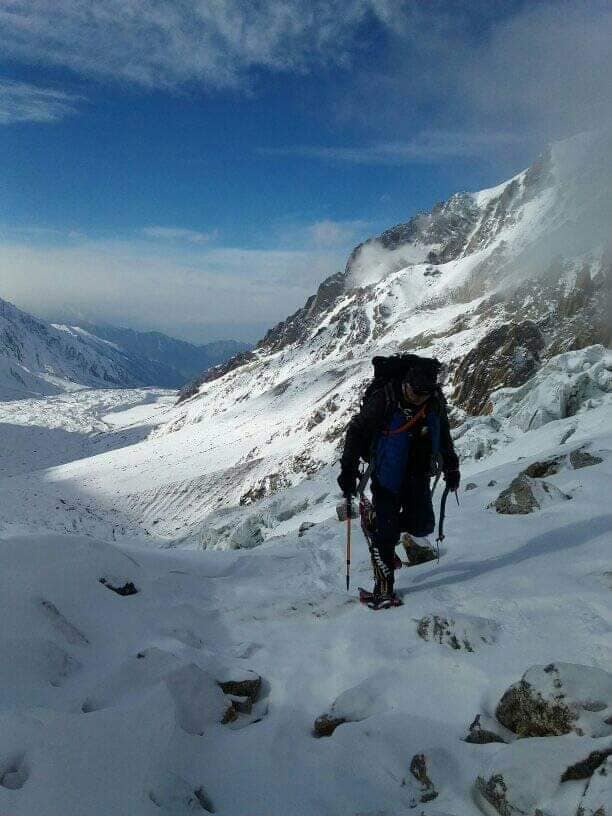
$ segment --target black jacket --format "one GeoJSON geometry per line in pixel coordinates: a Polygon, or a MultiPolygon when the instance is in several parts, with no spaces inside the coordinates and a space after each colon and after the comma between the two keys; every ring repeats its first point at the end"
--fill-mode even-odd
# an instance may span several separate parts
{"type": "MultiPolygon", "coordinates": [[[[386,427],[396,407],[402,404],[397,396],[399,388],[395,387],[390,401],[383,389],[377,390],[365,398],[358,413],[350,421],[347,429],[344,449],[341,459],[342,472],[357,477],[360,458],[369,462],[371,452],[379,433],[386,427]]],[[[440,416],[440,451],[442,462],[442,469],[445,473],[459,469],[459,462],[452,442],[445,400],[442,394],[439,390],[430,400],[430,405],[440,416]]],[[[412,475],[425,475],[430,473],[432,453],[430,436],[426,431],[426,425],[424,420],[414,428],[411,451],[407,469],[412,475]]]]}

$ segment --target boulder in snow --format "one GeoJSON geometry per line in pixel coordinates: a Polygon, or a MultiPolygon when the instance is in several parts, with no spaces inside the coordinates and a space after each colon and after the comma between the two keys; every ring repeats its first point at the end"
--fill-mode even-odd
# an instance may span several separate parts
{"type": "Polygon", "coordinates": [[[498,624],[491,620],[470,616],[462,616],[456,615],[453,619],[438,615],[428,615],[419,620],[417,626],[417,633],[423,640],[434,642],[451,647],[452,649],[473,652],[479,649],[483,645],[491,645],[497,641],[498,624]]]}
{"type": "Polygon", "coordinates": [[[175,704],[177,722],[182,729],[191,735],[203,735],[210,726],[216,723],[221,723],[225,724],[236,719],[237,713],[231,701],[225,695],[215,680],[206,672],[193,663],[182,667],[166,677],[166,685],[175,704]]]}
{"type": "Polygon", "coordinates": [[[244,671],[238,675],[234,674],[231,678],[223,678],[218,680],[218,684],[223,692],[228,695],[231,695],[248,699],[252,704],[256,702],[260,694],[262,683],[262,677],[251,671],[244,671]]]}
{"type": "Polygon", "coordinates": [[[408,566],[413,566],[432,561],[437,559],[438,555],[436,550],[426,538],[416,538],[405,532],[400,539],[406,553],[408,566]]]}
{"type": "Polygon", "coordinates": [[[506,489],[502,491],[492,505],[498,514],[527,514],[537,511],[547,504],[568,500],[572,497],[564,493],[555,486],[545,481],[537,481],[522,473],[517,476],[506,489]]]}
{"type": "Polygon", "coordinates": [[[534,666],[525,673],[520,681],[512,686],[504,693],[496,709],[496,716],[500,723],[520,737],[537,737],[562,735],[572,733],[597,737],[612,734],[612,675],[605,670],[576,664],[558,663],[545,666],[534,666]]]}
{"type": "Polygon", "coordinates": [[[580,469],[602,463],[603,459],[597,456],[594,456],[586,450],[585,446],[573,451],[569,454],[569,459],[572,469],[580,469]]]}
{"type": "Polygon", "coordinates": [[[315,722],[313,732],[315,736],[331,736],[338,726],[350,722],[360,722],[375,714],[385,711],[388,706],[388,678],[386,672],[365,680],[360,684],[341,693],[336,699],[328,711],[318,717],[315,722]]]}
{"type": "Polygon", "coordinates": [[[525,469],[521,474],[531,478],[542,478],[549,477],[558,473],[561,469],[565,457],[554,457],[550,459],[534,462],[525,469]]]}
{"type": "Polygon", "coordinates": [[[314,736],[319,737],[327,737],[332,735],[337,727],[348,721],[342,717],[336,717],[329,714],[322,714],[315,721],[313,731],[314,736]]]}
{"type": "MultiPolygon", "coordinates": [[[[595,751],[607,751],[611,742],[571,736],[521,740],[499,750],[488,762],[475,782],[475,800],[484,813],[505,816],[544,816],[550,814],[556,816],[582,816],[580,809],[583,805],[585,785],[577,785],[568,777],[564,777],[567,769],[581,763],[595,751]]],[[[606,768],[603,764],[593,771],[592,781],[600,768],[606,768]]],[[[604,816],[605,810],[596,815],[604,816]]]]}

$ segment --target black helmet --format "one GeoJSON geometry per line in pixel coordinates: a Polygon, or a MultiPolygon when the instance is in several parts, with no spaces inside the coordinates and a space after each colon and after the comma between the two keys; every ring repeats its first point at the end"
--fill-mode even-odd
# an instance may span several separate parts
{"type": "Polygon", "coordinates": [[[416,358],[407,370],[404,376],[404,381],[408,383],[415,393],[422,394],[430,394],[436,389],[438,374],[441,366],[438,360],[429,358],[416,358]]]}

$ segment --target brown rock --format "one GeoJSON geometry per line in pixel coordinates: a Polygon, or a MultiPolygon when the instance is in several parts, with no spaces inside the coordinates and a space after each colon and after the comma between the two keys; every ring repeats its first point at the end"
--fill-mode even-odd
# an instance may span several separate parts
{"type": "Polygon", "coordinates": [[[338,726],[348,721],[344,718],[340,717],[334,717],[327,714],[323,714],[316,719],[314,724],[313,735],[317,737],[330,737],[338,726]]]}
{"type": "Polygon", "coordinates": [[[262,678],[254,672],[252,677],[241,680],[230,680],[217,683],[223,692],[228,695],[235,697],[247,698],[252,703],[256,702],[258,698],[261,688],[262,678]]]}
{"type": "Polygon", "coordinates": [[[600,766],[604,764],[609,756],[612,756],[612,748],[601,751],[596,751],[592,752],[583,760],[569,767],[563,774],[561,778],[561,782],[573,780],[582,780],[590,778],[600,766]]]}

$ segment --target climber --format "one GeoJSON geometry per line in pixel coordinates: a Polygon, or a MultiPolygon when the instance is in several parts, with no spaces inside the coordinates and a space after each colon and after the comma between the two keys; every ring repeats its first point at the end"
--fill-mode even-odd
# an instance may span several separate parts
{"type": "Polygon", "coordinates": [[[452,443],[445,399],[437,382],[440,364],[437,360],[408,354],[374,358],[375,377],[366,390],[360,409],[348,424],[338,483],[347,502],[358,493],[360,459],[370,463],[372,498],[368,535],[374,578],[374,587],[371,593],[362,593],[362,600],[375,610],[402,604],[394,591],[395,548],[403,530],[417,537],[426,536],[434,530],[435,518],[430,490],[430,478],[442,470],[448,491],[457,491],[460,481],[459,462],[452,443]]]}

